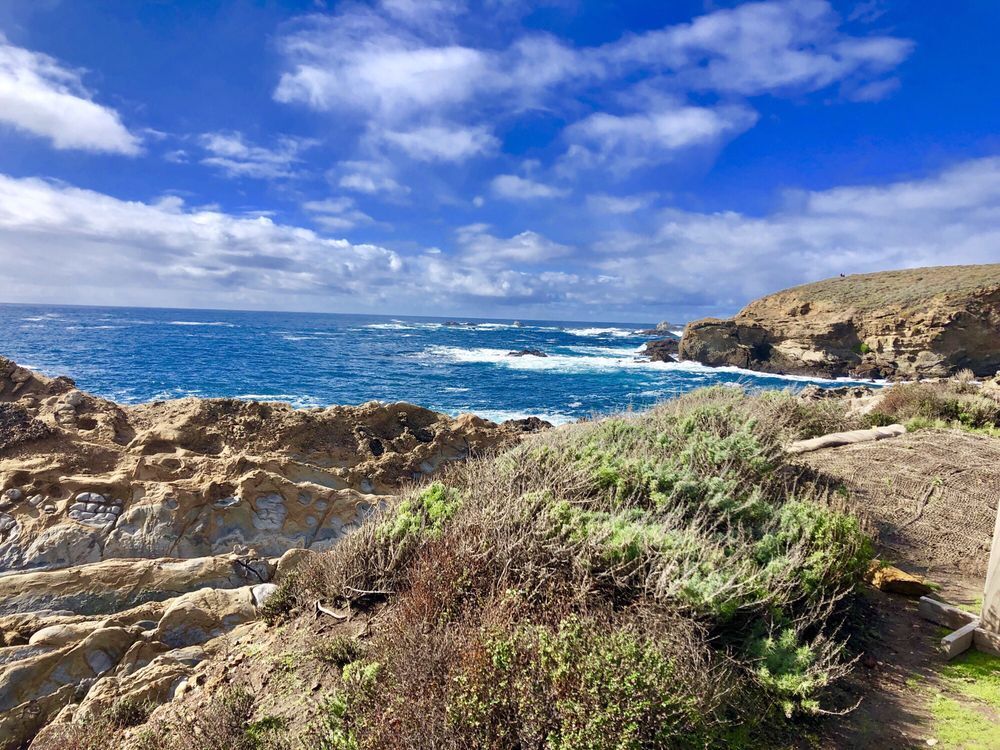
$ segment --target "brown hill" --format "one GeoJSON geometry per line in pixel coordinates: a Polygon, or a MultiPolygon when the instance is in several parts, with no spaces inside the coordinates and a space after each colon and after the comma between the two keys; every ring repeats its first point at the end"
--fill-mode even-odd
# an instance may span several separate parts
{"type": "Polygon", "coordinates": [[[784,290],[752,302],[731,319],[703,319],[687,325],[680,347],[680,357],[713,366],[731,365],[760,371],[810,375],[910,378],[946,376],[967,368],[979,375],[992,375],[1000,369],[1000,264],[933,267],[841,277],[784,290]]]}

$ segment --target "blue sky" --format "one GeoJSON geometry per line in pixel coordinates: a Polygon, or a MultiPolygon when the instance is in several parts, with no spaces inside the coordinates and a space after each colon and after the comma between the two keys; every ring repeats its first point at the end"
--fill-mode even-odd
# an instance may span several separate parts
{"type": "Polygon", "coordinates": [[[909,266],[1000,261],[1000,57],[994,53],[1000,6],[990,0],[957,0],[944,6],[911,0],[811,0],[631,2],[396,0],[369,3],[5,0],[0,6],[0,247],[5,301],[612,320],[686,319],[732,312],[760,293],[828,276],[909,266]]]}

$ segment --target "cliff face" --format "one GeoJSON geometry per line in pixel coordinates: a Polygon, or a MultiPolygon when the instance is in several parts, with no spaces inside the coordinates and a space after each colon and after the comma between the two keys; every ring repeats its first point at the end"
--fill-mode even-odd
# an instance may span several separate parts
{"type": "Polygon", "coordinates": [[[924,268],[835,278],[782,291],[752,302],[730,320],[704,319],[687,325],[679,349],[680,357],[712,366],[730,365],[767,372],[824,376],[884,377],[905,379],[945,376],[967,368],[983,377],[1000,371],[1000,264],[924,268]]]}

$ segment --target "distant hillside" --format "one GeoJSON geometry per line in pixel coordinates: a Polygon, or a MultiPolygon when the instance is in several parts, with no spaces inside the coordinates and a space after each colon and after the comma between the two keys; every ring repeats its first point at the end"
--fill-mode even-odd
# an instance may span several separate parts
{"type": "Polygon", "coordinates": [[[679,356],[714,366],[731,365],[763,371],[828,376],[890,377],[907,378],[948,375],[967,368],[979,375],[991,375],[1000,369],[1000,264],[933,267],[838,277],[781,291],[750,303],[731,320],[705,319],[687,325],[679,356]]]}

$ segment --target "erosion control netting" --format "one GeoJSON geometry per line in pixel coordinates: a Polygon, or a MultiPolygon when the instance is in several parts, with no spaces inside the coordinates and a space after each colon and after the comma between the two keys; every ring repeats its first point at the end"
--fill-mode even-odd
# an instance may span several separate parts
{"type": "Polygon", "coordinates": [[[973,576],[985,576],[1000,493],[1000,441],[962,432],[929,430],[912,433],[893,439],[820,450],[801,456],[797,461],[812,468],[833,484],[843,486],[849,493],[848,508],[871,524],[881,547],[924,567],[927,571],[950,570],[973,576]]]}

